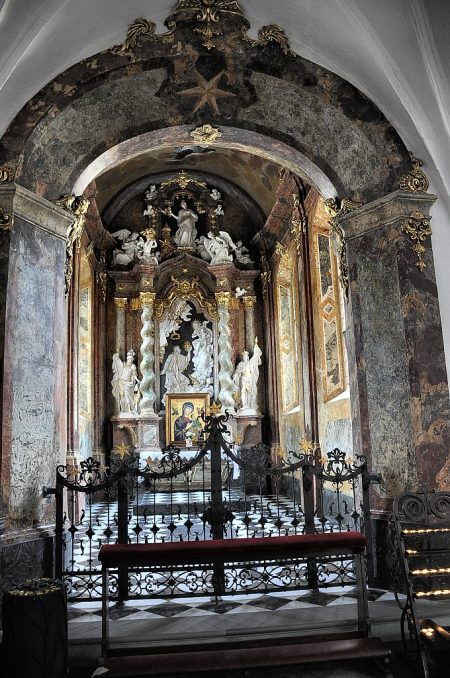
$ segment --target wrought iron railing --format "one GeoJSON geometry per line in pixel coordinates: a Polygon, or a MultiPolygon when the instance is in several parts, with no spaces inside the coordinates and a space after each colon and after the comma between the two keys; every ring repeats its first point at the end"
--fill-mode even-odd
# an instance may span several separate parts
{"type": "MultiPolygon", "coordinates": [[[[82,461],[78,473],[65,466],[57,466],[56,487],[46,491],[56,495],[56,576],[66,581],[69,598],[99,597],[101,590],[101,569],[97,557],[102,543],[140,543],[249,537],[286,536],[292,534],[357,530],[365,532],[368,541],[367,560],[369,581],[372,573],[372,538],[369,505],[369,484],[379,478],[369,474],[365,458],[360,456],[355,463],[337,448],[321,460],[318,452],[289,453],[288,459],[273,463],[269,448],[263,444],[253,447],[244,462],[233,444],[228,443],[227,415],[206,418],[204,447],[188,460],[177,447],[164,448],[159,459],[143,461],[137,458],[122,461],[109,470],[92,458],[82,461]],[[80,513],[80,497],[84,507],[80,513]]],[[[354,576],[346,562],[327,559],[322,563],[310,558],[300,574],[295,568],[265,571],[265,564],[252,574],[249,590],[265,591],[302,585],[309,588],[354,582],[354,576]]],[[[111,595],[121,598],[161,595],[185,595],[205,590],[194,572],[171,572],[165,575],[162,571],[142,572],[123,569],[110,576],[111,595]]]]}
{"type": "Polygon", "coordinates": [[[418,492],[403,494],[394,501],[393,512],[390,518],[390,531],[392,562],[391,571],[394,592],[401,611],[401,633],[404,649],[412,660],[413,665],[419,669],[424,678],[430,678],[430,669],[428,663],[427,652],[439,643],[440,639],[444,638],[447,652],[450,638],[450,629],[435,625],[432,620],[420,617],[417,607],[417,600],[450,600],[450,492],[418,492]]]}

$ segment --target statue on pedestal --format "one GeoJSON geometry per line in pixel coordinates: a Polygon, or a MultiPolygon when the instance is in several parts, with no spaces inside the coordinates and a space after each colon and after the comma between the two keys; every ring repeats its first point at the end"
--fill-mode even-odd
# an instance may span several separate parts
{"type": "Polygon", "coordinates": [[[256,414],[258,411],[258,395],[257,386],[259,375],[259,367],[261,364],[261,358],[262,354],[256,337],[254,347],[252,358],[249,357],[248,351],[244,351],[242,355],[242,359],[237,366],[233,376],[233,380],[236,386],[240,401],[240,406],[238,410],[238,414],[256,414]]]}
{"type": "Polygon", "coordinates": [[[197,236],[196,223],[198,219],[198,215],[187,207],[187,203],[183,200],[180,204],[181,208],[176,216],[171,210],[167,213],[176,219],[178,228],[173,238],[176,245],[181,248],[194,248],[194,242],[197,236]]]}
{"type": "Polygon", "coordinates": [[[139,388],[140,381],[137,375],[137,369],[134,363],[135,354],[134,350],[130,350],[127,354],[126,363],[121,360],[118,351],[113,356],[112,362],[113,376],[111,383],[113,396],[116,400],[119,414],[136,416],[138,413],[138,405],[141,395],[139,388]]]}
{"type": "Polygon", "coordinates": [[[137,232],[132,232],[127,229],[122,229],[112,234],[114,238],[122,241],[121,249],[117,248],[113,250],[112,257],[112,266],[121,265],[128,265],[135,259],[139,258],[144,242],[137,232]]]}
{"type": "Polygon", "coordinates": [[[189,377],[184,374],[191,359],[192,347],[187,341],[183,348],[188,351],[186,355],[182,355],[180,346],[175,345],[172,352],[167,358],[161,374],[166,376],[165,385],[166,393],[181,393],[187,391],[191,386],[189,377]]]}
{"type": "Polygon", "coordinates": [[[211,386],[214,361],[213,346],[213,335],[212,330],[207,327],[209,321],[202,321],[194,320],[192,324],[193,330],[192,336],[193,340],[193,359],[194,368],[192,376],[195,385],[197,381],[200,389],[211,386]]]}

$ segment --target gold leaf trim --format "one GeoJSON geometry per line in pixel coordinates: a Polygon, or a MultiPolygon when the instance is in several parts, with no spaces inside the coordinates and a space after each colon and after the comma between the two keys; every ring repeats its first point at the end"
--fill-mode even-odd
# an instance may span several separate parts
{"type": "Polygon", "coordinates": [[[83,196],[66,195],[61,198],[52,201],[55,205],[64,209],[69,212],[74,216],[74,220],[67,230],[66,239],[65,285],[65,296],[68,296],[70,289],[73,270],[73,255],[74,245],[76,245],[78,251],[80,250],[81,238],[83,232],[86,219],[86,214],[91,201],[83,196]]]}
{"type": "Polygon", "coordinates": [[[114,297],[114,304],[117,309],[121,310],[125,310],[127,307],[128,303],[128,299],[124,298],[114,297]]]}
{"type": "Polygon", "coordinates": [[[432,233],[430,222],[430,218],[425,216],[421,211],[413,211],[403,222],[401,228],[402,232],[410,238],[408,239],[412,242],[411,249],[417,254],[417,260],[416,265],[422,273],[426,267],[426,262],[422,259],[426,249],[422,243],[433,234],[432,233]]]}
{"type": "Polygon", "coordinates": [[[204,126],[198,127],[189,134],[196,142],[201,143],[213,143],[218,139],[222,137],[222,133],[218,130],[220,129],[214,127],[209,124],[205,124],[204,126]]]}
{"type": "Polygon", "coordinates": [[[141,38],[145,36],[157,41],[168,42],[173,40],[173,34],[176,28],[176,22],[172,21],[167,23],[168,28],[168,32],[161,34],[156,34],[156,24],[151,20],[140,17],[136,19],[129,25],[126,38],[123,43],[117,45],[111,50],[115,53],[124,53],[129,51],[140,44],[141,38]]]}
{"type": "Polygon", "coordinates": [[[340,217],[348,213],[361,207],[362,203],[351,200],[347,198],[342,199],[339,206],[338,201],[334,198],[330,198],[324,201],[325,210],[332,216],[329,221],[331,229],[332,242],[334,243],[339,264],[339,277],[346,301],[349,299],[349,274],[345,235],[344,231],[338,222],[340,217]]]}
{"type": "Polygon", "coordinates": [[[11,230],[12,227],[14,223],[14,220],[13,215],[6,213],[0,206],[0,230],[7,231],[11,230]]]}
{"type": "Polygon", "coordinates": [[[185,190],[190,183],[198,187],[203,189],[207,189],[207,184],[201,181],[195,179],[186,174],[185,170],[181,170],[181,172],[175,176],[167,180],[160,185],[159,189],[164,189],[173,185],[178,186],[185,190]]]}
{"type": "Polygon", "coordinates": [[[258,38],[251,43],[255,47],[264,47],[270,42],[276,43],[286,56],[290,55],[295,56],[295,54],[290,47],[289,40],[287,35],[283,28],[276,25],[271,24],[266,26],[261,27],[258,32],[258,38]]]}
{"type": "Polygon", "coordinates": [[[0,183],[10,183],[14,181],[15,175],[15,170],[7,165],[4,165],[0,166],[0,183]]]}
{"type": "Polygon", "coordinates": [[[212,319],[217,320],[218,316],[217,305],[215,301],[211,301],[205,298],[198,286],[199,279],[197,276],[190,278],[178,278],[171,276],[172,286],[166,298],[157,301],[155,305],[155,318],[160,319],[163,315],[165,310],[171,306],[175,299],[191,300],[195,300],[199,303],[200,307],[207,311],[209,315],[212,319]]]}
{"type": "Polygon", "coordinates": [[[420,168],[424,165],[423,161],[417,158],[410,152],[411,163],[412,167],[408,175],[404,175],[400,180],[399,187],[402,190],[413,193],[426,192],[429,187],[429,181],[425,174],[420,168]]]}

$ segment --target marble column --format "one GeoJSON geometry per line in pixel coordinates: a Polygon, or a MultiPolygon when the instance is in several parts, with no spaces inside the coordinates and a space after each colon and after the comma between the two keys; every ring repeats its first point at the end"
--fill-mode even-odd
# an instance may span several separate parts
{"type": "Polygon", "coordinates": [[[125,359],[125,334],[126,336],[125,327],[125,323],[126,319],[125,314],[127,307],[128,301],[126,298],[118,297],[114,297],[114,302],[116,309],[116,350],[120,355],[121,359],[125,359]]]}
{"type": "Polygon", "coordinates": [[[245,311],[245,330],[246,350],[251,354],[252,354],[254,346],[256,334],[255,308],[256,302],[256,296],[244,296],[242,299],[245,311]]]}
{"type": "Polygon", "coordinates": [[[218,341],[219,381],[219,394],[218,398],[224,409],[234,412],[234,404],[233,394],[235,390],[235,386],[232,377],[234,369],[231,359],[232,355],[231,336],[230,324],[231,320],[230,315],[230,307],[232,300],[231,292],[220,292],[215,295],[217,300],[219,317],[218,328],[218,341]]]}
{"type": "Polygon", "coordinates": [[[430,209],[436,197],[428,194],[398,191],[339,217],[338,222],[344,232],[349,282],[349,300],[347,306],[347,337],[355,452],[368,456],[371,468],[383,476],[382,485],[375,488],[373,507],[381,511],[389,510],[391,498],[405,491],[419,487],[431,489],[448,489],[450,480],[448,449],[450,440],[448,388],[437,292],[431,246],[430,209]]]}
{"type": "Polygon", "coordinates": [[[142,377],[140,387],[142,398],[140,404],[141,416],[155,415],[154,406],[156,395],[154,390],[155,382],[154,327],[154,305],[156,294],[152,292],[141,292],[140,297],[142,312],[141,318],[142,322],[141,336],[142,340],[140,351],[142,359],[140,365],[140,369],[142,377]]]}
{"type": "Polygon", "coordinates": [[[17,185],[0,185],[0,206],[2,210],[0,222],[0,244],[2,271],[0,279],[0,295],[3,301],[0,319],[2,330],[0,356],[3,378],[0,469],[5,531],[0,548],[1,586],[6,588],[14,578],[21,580],[46,573],[51,576],[51,557],[52,535],[40,526],[54,523],[54,500],[42,498],[42,486],[54,486],[56,465],[66,462],[66,375],[67,361],[66,348],[67,336],[64,268],[66,256],[66,236],[74,217],[61,208],[17,185]]]}

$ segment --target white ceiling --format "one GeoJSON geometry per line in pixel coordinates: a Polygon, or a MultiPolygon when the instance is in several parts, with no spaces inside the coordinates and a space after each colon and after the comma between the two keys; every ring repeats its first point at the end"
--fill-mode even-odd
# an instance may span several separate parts
{"type": "MultiPolygon", "coordinates": [[[[379,107],[397,130],[407,146],[426,162],[426,171],[442,202],[433,210],[435,257],[444,326],[448,338],[446,355],[450,355],[450,274],[446,254],[450,248],[450,39],[450,0],[276,0],[240,0],[252,27],[250,33],[255,36],[260,25],[274,23],[284,27],[296,52],[342,76],[368,95],[379,107]]],[[[31,0],[0,0],[0,134],[1,136],[21,107],[48,82],[71,65],[124,39],[128,25],[138,16],[152,17],[162,31],[164,18],[175,8],[176,0],[31,0]]]]}

